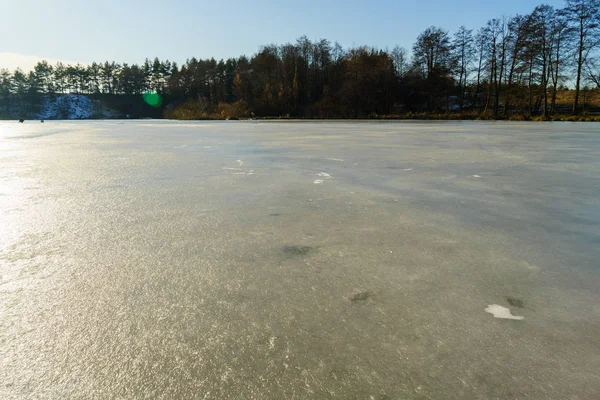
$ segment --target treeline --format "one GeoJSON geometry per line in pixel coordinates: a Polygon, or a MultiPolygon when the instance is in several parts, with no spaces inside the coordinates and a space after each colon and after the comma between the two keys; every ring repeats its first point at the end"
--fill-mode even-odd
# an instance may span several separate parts
{"type": "Polygon", "coordinates": [[[131,96],[151,92],[159,94],[163,101],[157,104],[167,117],[186,119],[214,117],[278,116],[336,118],[357,118],[378,115],[404,115],[408,113],[468,113],[498,118],[520,115],[548,117],[556,113],[580,113],[586,111],[582,92],[600,89],[600,0],[566,0],[564,8],[556,9],[548,5],[540,5],[529,14],[492,19],[475,31],[462,26],[451,35],[446,29],[429,27],[419,35],[411,51],[396,46],[392,51],[363,47],[345,49],[327,40],[312,41],[303,36],[294,43],[262,46],[251,58],[244,56],[223,60],[191,58],[181,65],[174,62],[148,59],[141,65],[111,62],[73,65],[38,63],[31,72],[0,70],[0,97],[33,96],[72,93],[111,96],[131,96]],[[567,109],[558,99],[567,86],[574,91],[572,102],[567,109]]]}

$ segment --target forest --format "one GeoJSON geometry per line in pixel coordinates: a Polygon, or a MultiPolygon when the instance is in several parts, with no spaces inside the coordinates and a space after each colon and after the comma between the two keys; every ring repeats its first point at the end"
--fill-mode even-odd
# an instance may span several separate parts
{"type": "Polygon", "coordinates": [[[281,118],[390,118],[401,117],[524,119],[532,118],[551,119],[557,115],[593,115],[600,110],[597,100],[600,89],[600,0],[566,0],[563,8],[557,9],[547,5],[537,6],[530,14],[506,16],[492,19],[477,29],[461,26],[452,33],[441,27],[430,26],[420,33],[411,50],[397,46],[390,50],[364,46],[348,48],[324,39],[314,41],[303,35],[293,43],[264,45],[253,55],[222,60],[190,58],[182,64],[157,58],[147,59],[139,65],[109,61],[70,65],[40,62],[30,71],[0,69],[0,118],[16,118],[35,111],[43,99],[68,94],[84,95],[108,105],[133,118],[143,117],[189,119],[268,117],[281,118]]]}

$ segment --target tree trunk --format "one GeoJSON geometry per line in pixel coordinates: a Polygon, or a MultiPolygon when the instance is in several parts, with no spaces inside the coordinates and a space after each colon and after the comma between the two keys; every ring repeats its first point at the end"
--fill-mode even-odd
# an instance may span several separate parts
{"type": "Polygon", "coordinates": [[[530,60],[529,67],[528,89],[529,114],[531,115],[533,112],[533,104],[531,88],[532,84],[532,72],[533,60],[530,60]]]}
{"type": "MultiPolygon", "coordinates": [[[[478,104],[480,92],[480,83],[482,64],[482,56],[480,53],[480,56],[478,66],[477,78],[476,89],[475,94],[474,103],[477,107],[478,104]]],[[[479,112],[481,112],[481,108],[479,104],[479,112]]]]}
{"type": "Polygon", "coordinates": [[[584,40],[583,25],[583,21],[580,21],[580,31],[579,40],[578,55],[577,72],[576,81],[575,96],[573,108],[573,114],[578,114],[578,106],[580,87],[581,73],[583,61],[584,40]]]}
{"type": "Polygon", "coordinates": [[[559,74],[559,66],[560,44],[560,38],[559,38],[557,43],[556,58],[555,62],[556,64],[552,75],[553,85],[552,99],[551,102],[550,114],[553,115],[555,114],[555,110],[557,91],[557,85],[559,74]]]}

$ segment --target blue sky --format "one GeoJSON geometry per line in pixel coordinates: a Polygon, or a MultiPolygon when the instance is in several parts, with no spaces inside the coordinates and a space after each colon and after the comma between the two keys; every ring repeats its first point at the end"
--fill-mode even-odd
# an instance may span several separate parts
{"type": "MultiPolygon", "coordinates": [[[[293,42],[304,33],[311,39],[326,38],[333,42],[337,40],[344,46],[367,45],[392,49],[396,44],[410,49],[417,35],[430,25],[440,26],[452,32],[461,25],[476,29],[492,18],[529,12],[543,1],[529,0],[510,0],[491,2],[483,0],[443,1],[439,0],[419,1],[363,1],[349,0],[311,1],[260,0],[250,1],[232,0],[224,1],[174,0],[170,1],[142,0],[0,0],[0,12],[3,16],[0,27],[0,67],[12,68],[28,55],[30,61],[38,58],[85,62],[111,60],[132,63],[155,57],[181,62],[193,56],[199,58],[214,57],[218,59],[244,54],[251,55],[263,44],[293,42]]],[[[545,2],[558,8],[564,4],[564,0],[551,0],[545,2]]]]}

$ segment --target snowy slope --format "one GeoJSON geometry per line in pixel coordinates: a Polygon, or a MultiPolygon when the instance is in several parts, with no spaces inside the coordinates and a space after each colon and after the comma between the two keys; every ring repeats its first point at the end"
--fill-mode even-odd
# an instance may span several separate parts
{"type": "Polygon", "coordinates": [[[92,101],[88,98],[81,95],[69,94],[67,95],[60,95],[53,99],[48,96],[45,98],[40,112],[38,113],[37,118],[46,119],[78,119],[89,118],[92,114],[92,101]]]}
{"type": "Polygon", "coordinates": [[[52,96],[45,96],[40,112],[37,113],[36,118],[43,119],[77,119],[100,118],[113,118],[119,116],[114,111],[106,109],[99,101],[95,101],[85,95],[71,94],[52,96]]]}
{"type": "Polygon", "coordinates": [[[30,119],[92,119],[121,118],[125,115],[109,108],[106,103],[101,100],[94,99],[90,96],[75,94],[63,94],[59,95],[46,95],[35,98],[24,96],[20,96],[0,97],[0,119],[17,119],[21,118],[30,119]]]}

